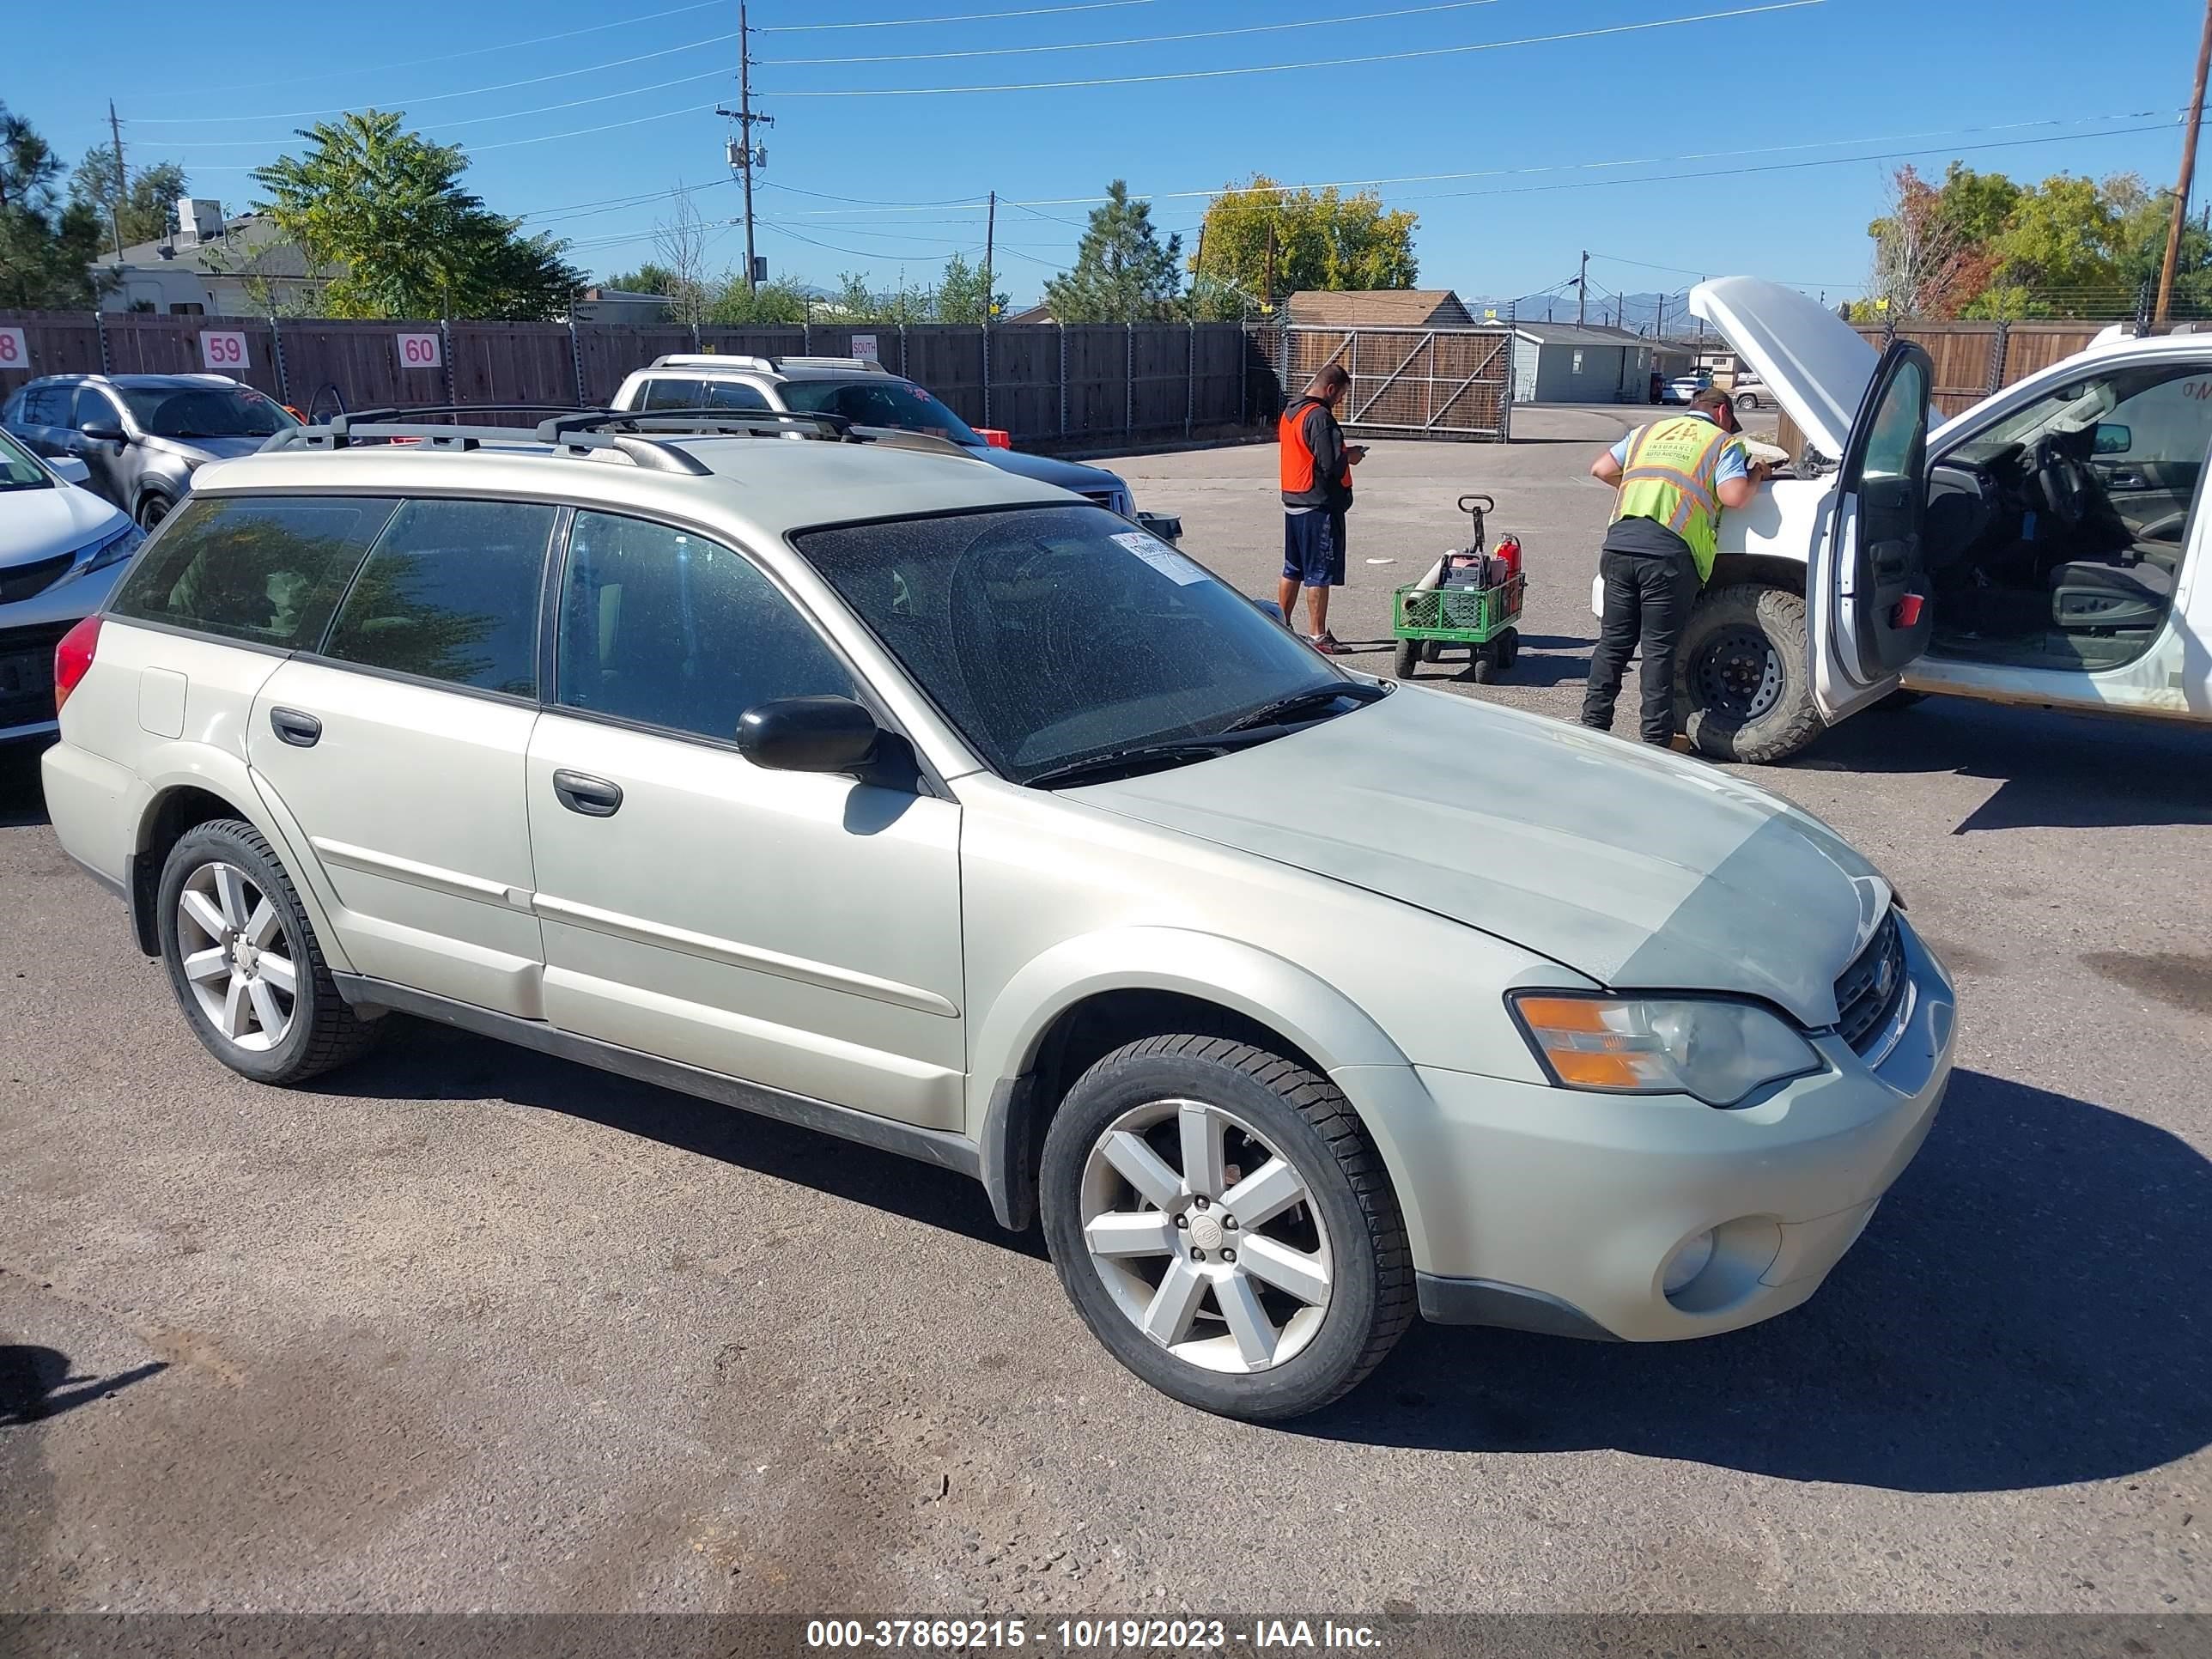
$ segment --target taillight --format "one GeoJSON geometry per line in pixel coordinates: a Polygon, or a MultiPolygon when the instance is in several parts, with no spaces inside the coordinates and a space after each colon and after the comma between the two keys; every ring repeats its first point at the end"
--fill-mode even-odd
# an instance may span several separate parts
{"type": "Polygon", "coordinates": [[[67,632],[56,647],[54,670],[55,707],[58,716],[64,703],[85,677],[94,661],[101,621],[98,615],[84,617],[67,632]]]}

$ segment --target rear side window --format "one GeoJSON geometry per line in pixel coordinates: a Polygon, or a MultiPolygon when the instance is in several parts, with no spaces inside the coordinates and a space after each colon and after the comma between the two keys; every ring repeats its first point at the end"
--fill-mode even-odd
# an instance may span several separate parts
{"type": "Polygon", "coordinates": [[[398,506],[391,500],[341,497],[193,497],[167,523],[126,577],[111,605],[112,614],[286,649],[315,647],[355,568],[398,506]]]}
{"type": "Polygon", "coordinates": [[[720,410],[766,410],[770,407],[765,396],[750,384],[740,381],[658,379],[647,382],[641,406],[642,410],[706,408],[720,410]]]}
{"type": "Polygon", "coordinates": [[[700,381],[655,377],[646,381],[639,408],[645,410],[693,407],[698,404],[702,388],[700,381]]]}
{"type": "Polygon", "coordinates": [[[470,501],[414,501],[400,507],[374,544],[340,609],[323,654],[341,660],[522,697],[535,696],[537,637],[544,562],[556,514],[551,506],[470,501]]]}
{"type": "Polygon", "coordinates": [[[27,424],[52,427],[67,424],[69,409],[74,391],[74,385],[63,384],[33,388],[26,393],[21,419],[27,424]]]}

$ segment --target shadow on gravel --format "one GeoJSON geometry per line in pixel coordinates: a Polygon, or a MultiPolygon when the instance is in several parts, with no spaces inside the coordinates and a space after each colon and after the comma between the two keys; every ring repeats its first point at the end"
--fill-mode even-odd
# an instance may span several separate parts
{"type": "Polygon", "coordinates": [[[1419,1325],[1361,1391],[1290,1431],[1371,1443],[1525,1453],[1606,1448],[1773,1476],[1930,1492],[2033,1488],[2137,1474],[2191,1455],[2212,1441],[2212,1164],[2176,1137],[2115,1111],[1976,1073],[1959,1072],[1932,1135],[1860,1243],[1809,1304],[1762,1326],[1703,1341],[1636,1346],[1419,1325]]]}
{"type": "Polygon", "coordinates": [[[50,822],[45,802],[39,762],[46,746],[43,743],[21,743],[0,746],[0,829],[43,825],[50,822]]]}
{"type": "Polygon", "coordinates": [[[164,1362],[151,1362],[107,1377],[72,1375],[69,1357],[56,1350],[38,1345],[0,1344],[0,1426],[20,1426],[49,1419],[116,1392],[167,1369],[164,1362]]]}
{"type": "Polygon", "coordinates": [[[2018,828],[2100,828],[2147,825],[2212,825],[2212,732],[2197,726],[2133,719],[2095,717],[1932,696],[1911,707],[1860,714],[1821,737],[1796,768],[1880,775],[1948,773],[1998,782],[1996,792],[1950,830],[1954,834],[2018,828]]]}
{"type": "Polygon", "coordinates": [[[999,1227],[979,1182],[915,1160],[426,1021],[393,1015],[396,1028],[367,1059],[316,1081],[315,1088],[329,1094],[380,1098],[462,1101],[498,1097],[519,1105],[562,1113],[878,1209],[939,1229],[1044,1259],[1042,1235],[1035,1227],[1018,1237],[999,1227]]]}

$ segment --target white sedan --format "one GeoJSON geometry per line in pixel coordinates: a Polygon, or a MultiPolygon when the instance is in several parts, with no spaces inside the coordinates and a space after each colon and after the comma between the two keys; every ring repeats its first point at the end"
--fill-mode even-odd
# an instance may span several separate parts
{"type": "Polygon", "coordinates": [[[0,431],[0,744],[51,737],[57,731],[53,688],[53,654],[59,639],[76,622],[99,609],[143,534],[125,513],[80,485],[87,474],[84,462],[69,458],[48,462],[0,431]]]}

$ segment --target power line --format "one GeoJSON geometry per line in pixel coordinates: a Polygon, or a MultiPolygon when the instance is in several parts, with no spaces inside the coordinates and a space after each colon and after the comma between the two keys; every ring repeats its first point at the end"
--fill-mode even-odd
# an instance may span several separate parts
{"type": "MultiPolygon", "coordinates": [[[[621,99],[677,86],[728,78],[730,70],[717,69],[622,91],[487,116],[439,119],[426,124],[428,130],[441,131],[467,125],[485,125],[538,114],[558,112],[621,99]]],[[[186,143],[201,148],[257,148],[285,142],[285,138],[265,137],[250,140],[185,140],[186,143]]]]}
{"type": "Polygon", "coordinates": [[[1439,0],[1436,3],[1397,9],[1184,33],[1126,38],[1118,40],[957,50],[933,52],[771,59],[763,60],[764,67],[786,67],[928,61],[1039,54],[1176,43],[1354,23],[1364,23],[1492,5],[1501,0],[1439,0]]]}
{"type": "MultiPolygon", "coordinates": [[[[586,75],[724,43],[738,39],[734,31],[658,51],[537,76],[456,91],[409,98],[392,97],[364,100],[371,106],[389,106],[410,109],[422,104],[476,96],[586,75]]],[[[333,107],[252,114],[181,118],[137,118],[136,125],[195,125],[228,124],[255,120],[288,120],[344,113],[362,106],[363,100],[333,107]]],[[[534,110],[509,112],[517,115],[577,106],[574,104],[561,104],[534,110]]],[[[631,91],[653,90],[683,82],[671,81],[631,91]]],[[[502,119],[507,115],[479,118],[502,119]]],[[[595,98],[577,102],[605,101],[595,98]]],[[[709,78],[693,76],[686,80],[709,78]]]]}
{"type": "Polygon", "coordinates": [[[1767,3],[1668,19],[1607,26],[1515,40],[1290,63],[1038,82],[969,86],[883,88],[848,88],[780,91],[779,97],[872,98],[1067,89],[1193,81],[1422,59],[1653,31],[1668,27],[1810,8],[1826,3],[1826,0],[1771,0],[1767,3]]]}
{"type": "Polygon", "coordinates": [[[1154,3],[1156,0],[1087,0],[1086,3],[1061,4],[1020,9],[928,17],[887,19],[799,25],[763,26],[757,33],[769,33],[837,31],[968,22],[1077,13],[1154,3]]]}
{"type": "Polygon", "coordinates": [[[495,52],[507,52],[703,9],[716,9],[726,3],[726,0],[696,0],[692,3],[605,23],[486,46],[360,68],[350,67],[319,75],[289,76],[270,81],[211,87],[192,84],[186,93],[152,94],[153,97],[204,99],[214,94],[300,84],[306,82],[342,78],[347,76],[453,61],[495,52]]]}

